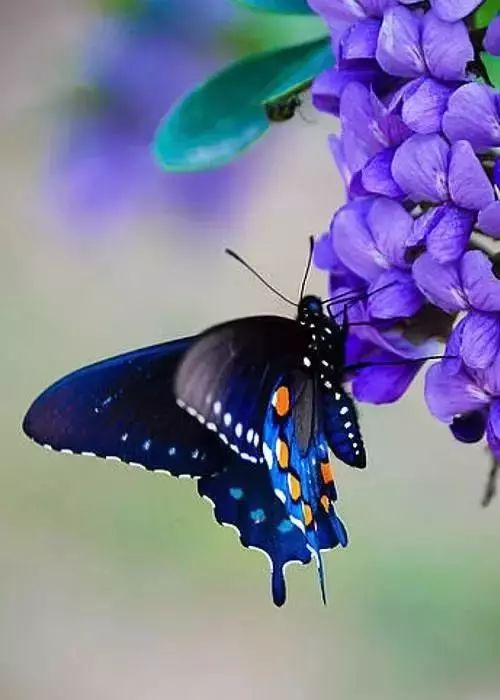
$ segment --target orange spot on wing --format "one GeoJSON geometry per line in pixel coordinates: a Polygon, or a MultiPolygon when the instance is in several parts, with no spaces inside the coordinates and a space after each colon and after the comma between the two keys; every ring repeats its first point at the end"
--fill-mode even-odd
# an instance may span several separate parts
{"type": "Polygon", "coordinates": [[[293,501],[298,501],[301,496],[301,488],[300,481],[292,474],[288,474],[288,486],[291,497],[293,501]]]}
{"type": "Polygon", "coordinates": [[[303,502],[302,507],[305,526],[308,527],[312,524],[313,520],[313,515],[312,510],[309,504],[303,502]]]}
{"type": "Polygon", "coordinates": [[[283,439],[278,438],[276,444],[276,454],[279,466],[283,469],[287,469],[289,465],[289,449],[287,444],[283,439]]]}
{"type": "Polygon", "coordinates": [[[290,396],[288,388],[285,386],[281,386],[275,393],[273,399],[273,405],[278,416],[282,417],[286,416],[290,409],[290,396]]]}
{"type": "Polygon", "coordinates": [[[328,512],[330,507],[330,500],[327,495],[322,495],[320,501],[322,506],[325,511],[328,512]]]}
{"type": "Polygon", "coordinates": [[[328,485],[334,482],[334,474],[333,469],[329,461],[320,463],[321,473],[324,484],[328,485]]]}

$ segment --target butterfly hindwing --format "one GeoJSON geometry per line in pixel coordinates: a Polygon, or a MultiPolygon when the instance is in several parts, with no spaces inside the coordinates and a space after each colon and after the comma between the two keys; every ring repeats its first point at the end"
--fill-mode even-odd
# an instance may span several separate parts
{"type": "Polygon", "coordinates": [[[317,560],[323,598],[325,598],[321,554],[321,549],[330,549],[340,544],[344,546],[348,543],[345,529],[335,512],[334,503],[337,497],[333,472],[328,456],[328,447],[321,428],[321,416],[313,379],[298,370],[282,377],[274,387],[266,416],[263,434],[263,452],[277,498],[281,500],[291,522],[304,534],[309,548],[317,560]]]}
{"type": "Polygon", "coordinates": [[[56,450],[116,459],[152,470],[163,470],[175,475],[201,476],[219,470],[221,461],[226,460],[226,452],[219,440],[177,406],[173,392],[173,378],[180,358],[193,342],[189,338],[158,345],[124,354],[77,370],[52,385],[34,401],[23,422],[24,431],[38,443],[56,450]]]}
{"type": "Polygon", "coordinates": [[[275,496],[266,464],[261,463],[250,465],[233,454],[229,467],[219,474],[202,477],[198,483],[198,490],[201,496],[207,497],[214,504],[214,515],[219,523],[235,526],[240,534],[240,539],[243,546],[260,550],[267,554],[270,561],[272,573],[272,594],[274,603],[280,607],[286,600],[286,592],[284,573],[285,566],[289,563],[295,561],[305,564],[310,563],[311,557],[304,534],[290,522],[284,506],[275,496]]]}
{"type": "Polygon", "coordinates": [[[303,330],[295,321],[281,317],[264,316],[241,319],[217,326],[202,334],[190,348],[183,358],[175,379],[175,392],[180,406],[196,417],[210,430],[216,432],[221,440],[244,459],[254,463],[262,458],[261,432],[269,396],[278,376],[285,370],[300,363],[306,342],[303,330]]]}
{"type": "Polygon", "coordinates": [[[321,402],[325,435],[330,448],[338,459],[353,467],[362,468],[366,467],[366,455],[363,441],[358,421],[356,409],[350,397],[340,385],[329,391],[321,390],[321,402]]]}

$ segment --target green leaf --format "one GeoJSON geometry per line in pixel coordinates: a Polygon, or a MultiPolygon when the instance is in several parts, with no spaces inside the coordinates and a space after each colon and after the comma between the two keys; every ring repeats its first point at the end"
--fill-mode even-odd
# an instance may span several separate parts
{"type": "Polygon", "coordinates": [[[269,128],[270,123],[266,115],[264,104],[297,88],[307,87],[316,75],[334,63],[329,36],[318,40],[254,55],[232,64],[210,78],[179,101],[166,116],[156,132],[154,143],[155,156],[163,168],[174,171],[194,171],[217,167],[227,163],[248,147],[269,128]]]}
{"type": "Polygon", "coordinates": [[[313,10],[309,7],[307,0],[236,0],[250,9],[261,11],[272,12],[284,14],[314,14],[313,10]]]}
{"type": "Polygon", "coordinates": [[[494,56],[488,53],[485,52],[481,53],[481,58],[488,74],[488,76],[491,82],[496,89],[500,89],[500,57],[494,56]]]}
{"type": "Polygon", "coordinates": [[[497,14],[500,13],[500,0],[486,0],[476,11],[473,16],[473,25],[478,28],[486,27],[497,14]]]}

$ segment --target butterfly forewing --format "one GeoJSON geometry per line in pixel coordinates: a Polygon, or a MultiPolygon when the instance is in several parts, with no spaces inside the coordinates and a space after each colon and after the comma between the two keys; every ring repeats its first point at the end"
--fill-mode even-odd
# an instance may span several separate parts
{"type": "Polygon", "coordinates": [[[244,459],[255,463],[262,459],[262,428],[272,389],[282,371],[299,364],[304,350],[306,341],[303,330],[293,320],[272,316],[263,316],[243,319],[226,323],[211,329],[199,337],[183,358],[176,376],[175,391],[179,405],[196,418],[210,431],[216,432],[221,440],[244,459]]]}
{"type": "Polygon", "coordinates": [[[56,450],[116,459],[152,470],[164,470],[176,475],[200,476],[218,470],[225,453],[219,441],[177,406],[172,388],[173,376],[180,358],[192,343],[192,339],[184,339],[127,353],[77,370],[52,385],[35,400],[24,419],[23,428],[28,435],[38,443],[56,450]]]}

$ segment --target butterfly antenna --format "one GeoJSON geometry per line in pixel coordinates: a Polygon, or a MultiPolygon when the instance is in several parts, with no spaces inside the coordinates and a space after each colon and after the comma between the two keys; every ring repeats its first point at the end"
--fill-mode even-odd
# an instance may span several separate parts
{"type": "Polygon", "coordinates": [[[309,238],[309,243],[310,247],[309,252],[308,259],[306,267],[300,288],[300,292],[299,301],[303,299],[307,282],[311,268],[314,249],[314,240],[311,235],[309,238]]]}
{"type": "Polygon", "coordinates": [[[344,302],[348,303],[352,303],[366,299],[396,284],[396,282],[390,282],[371,291],[364,291],[357,295],[353,295],[350,291],[322,300],[322,305],[326,305],[336,303],[340,303],[344,302]]]}
{"type": "Polygon", "coordinates": [[[287,297],[274,287],[259,273],[248,263],[240,256],[234,251],[226,248],[225,251],[228,255],[236,260],[248,270],[271,291],[284,301],[296,307],[296,303],[287,297]]]}

